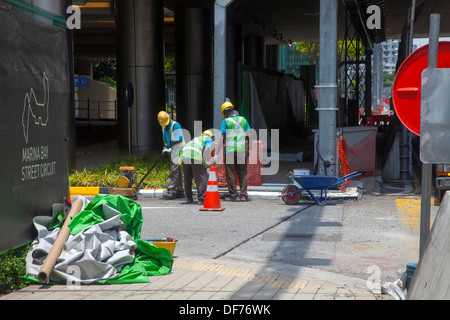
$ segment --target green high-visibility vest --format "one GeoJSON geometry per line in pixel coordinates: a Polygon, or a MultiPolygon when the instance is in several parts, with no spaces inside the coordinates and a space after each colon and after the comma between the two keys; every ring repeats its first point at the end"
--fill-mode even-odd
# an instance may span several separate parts
{"type": "Polygon", "coordinates": [[[199,161],[200,162],[204,162],[203,157],[203,152],[207,137],[203,135],[193,139],[185,145],[181,151],[180,156],[180,160],[183,158],[188,158],[199,161]]]}
{"type": "Polygon", "coordinates": [[[230,117],[225,119],[227,125],[226,142],[226,153],[231,152],[246,152],[246,137],[247,137],[245,129],[247,128],[247,120],[243,117],[237,116],[239,117],[230,117]]]}

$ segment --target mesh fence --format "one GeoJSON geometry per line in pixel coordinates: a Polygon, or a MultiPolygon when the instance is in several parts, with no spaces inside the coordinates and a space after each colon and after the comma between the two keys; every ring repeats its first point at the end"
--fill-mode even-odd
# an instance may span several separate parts
{"type": "MultiPolygon", "coordinates": [[[[341,165],[341,170],[343,176],[356,171],[362,173],[362,176],[372,176],[376,174],[377,167],[376,144],[376,132],[375,130],[363,139],[356,143],[350,147],[346,143],[345,139],[341,136],[338,141],[338,154],[341,165]]],[[[348,184],[349,183],[341,184],[341,189],[345,189],[348,184]]]]}
{"type": "MultiPolygon", "coordinates": [[[[263,166],[260,160],[262,156],[264,145],[263,141],[258,140],[252,142],[252,147],[249,151],[249,155],[247,167],[248,186],[258,186],[262,185],[263,181],[261,173],[261,169],[263,166]]],[[[224,159],[225,150],[225,146],[223,146],[223,150],[220,150],[217,154],[219,161],[212,165],[215,165],[217,181],[219,187],[227,187],[225,168],[224,159]]],[[[218,151],[218,146],[217,142],[213,145],[211,157],[214,157],[216,149],[218,151]]],[[[239,184],[239,180],[236,174],[236,180],[238,186],[239,184]]]]}

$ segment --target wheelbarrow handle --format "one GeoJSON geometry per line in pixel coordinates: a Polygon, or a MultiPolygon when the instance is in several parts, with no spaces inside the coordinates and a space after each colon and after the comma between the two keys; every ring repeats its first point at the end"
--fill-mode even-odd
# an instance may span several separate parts
{"type": "Polygon", "coordinates": [[[360,173],[356,171],[351,173],[341,177],[342,178],[336,179],[339,181],[345,181],[361,175],[363,173],[360,173]]]}

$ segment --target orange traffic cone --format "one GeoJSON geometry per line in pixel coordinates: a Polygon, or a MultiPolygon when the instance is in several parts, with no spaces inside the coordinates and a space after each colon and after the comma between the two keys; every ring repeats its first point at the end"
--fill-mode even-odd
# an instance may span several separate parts
{"type": "Polygon", "coordinates": [[[226,208],[221,207],[216,176],[215,167],[211,165],[208,184],[206,192],[204,204],[203,208],[200,209],[200,211],[222,211],[226,208]]]}

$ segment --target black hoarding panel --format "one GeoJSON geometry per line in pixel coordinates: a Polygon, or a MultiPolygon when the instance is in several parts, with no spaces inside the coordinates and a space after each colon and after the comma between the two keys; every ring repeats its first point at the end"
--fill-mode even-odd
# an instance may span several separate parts
{"type": "Polygon", "coordinates": [[[64,139],[64,116],[69,104],[69,82],[66,37],[65,31],[36,21],[16,13],[0,9],[0,164],[0,252],[34,239],[35,233],[32,223],[33,217],[39,215],[50,215],[50,210],[53,203],[62,202],[68,193],[68,176],[66,146],[64,139]]]}

